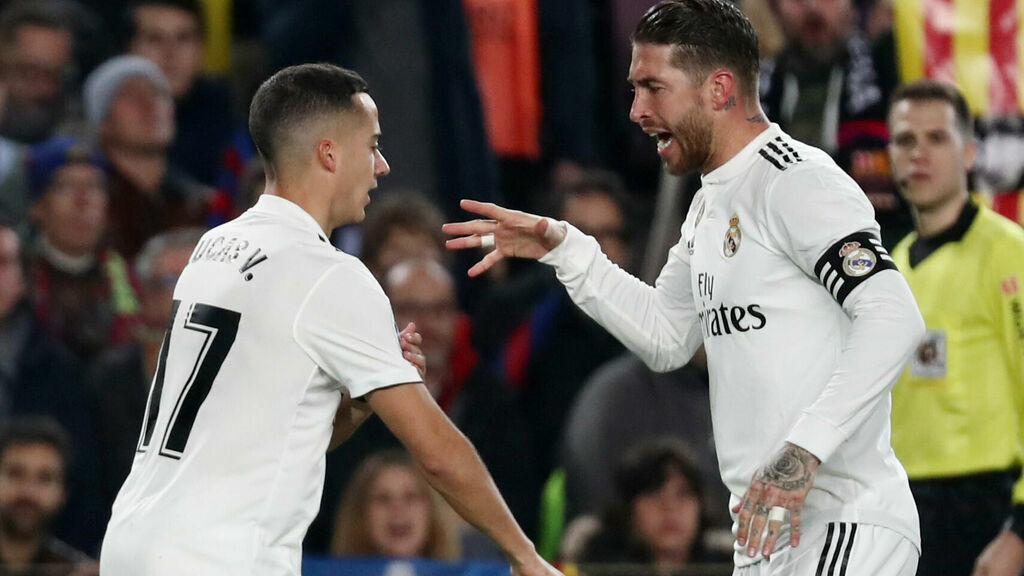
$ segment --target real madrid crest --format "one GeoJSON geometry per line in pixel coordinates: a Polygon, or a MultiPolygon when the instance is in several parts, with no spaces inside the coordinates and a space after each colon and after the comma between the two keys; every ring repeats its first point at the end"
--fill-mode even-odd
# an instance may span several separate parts
{"type": "Polygon", "coordinates": [[[723,252],[726,257],[731,257],[735,255],[740,246],[742,235],[739,226],[739,220],[738,216],[734,214],[730,219],[723,247],[723,252]]]}
{"type": "Polygon", "coordinates": [[[847,242],[840,248],[839,255],[843,260],[842,267],[846,275],[853,277],[859,277],[868,274],[876,265],[877,259],[874,253],[870,250],[861,247],[860,243],[856,242],[847,242]]]}

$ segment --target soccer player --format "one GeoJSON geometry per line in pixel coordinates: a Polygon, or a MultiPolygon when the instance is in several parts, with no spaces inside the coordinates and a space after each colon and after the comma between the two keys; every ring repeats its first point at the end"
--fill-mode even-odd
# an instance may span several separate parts
{"type": "Polygon", "coordinates": [[[892,255],[919,302],[927,327],[926,335],[893,391],[893,447],[907,470],[921,519],[922,543],[921,576],[974,574],[978,576],[1018,576],[1024,565],[1024,483],[1020,479],[1024,370],[1024,306],[1020,287],[1024,277],[1024,229],[969,199],[967,176],[977,154],[968,106],[956,87],[929,79],[901,87],[894,93],[889,117],[891,170],[913,212],[916,230],[898,244],[892,255]]]}
{"type": "Polygon", "coordinates": [[[398,334],[387,297],[360,261],[334,249],[326,238],[339,225],[362,220],[369,192],[390,169],[378,147],[380,132],[377,110],[364,81],[355,73],[325,63],[288,67],[268,79],[256,93],[250,108],[250,130],[266,170],[268,185],[257,204],[237,219],[210,231],[200,240],[175,288],[173,310],[149,398],[133,467],[116,500],[100,558],[104,575],[299,575],[302,541],[322,494],[325,451],[348,437],[373,410],[408,448],[429,481],[458,512],[493,538],[507,555],[514,574],[555,575],[517,525],[474,450],[433,401],[422,382],[424,368],[413,324],[398,334]]]}
{"type": "Polygon", "coordinates": [[[634,30],[629,80],[636,90],[629,117],[651,136],[668,171],[677,174],[699,169],[702,184],[655,286],[649,286],[617,268],[599,251],[597,242],[566,223],[467,200],[462,207],[485,218],[446,225],[450,248],[495,247],[468,271],[475,276],[507,256],[537,258],[553,267],[575,301],[655,370],[669,370],[685,364],[703,342],[708,358],[715,439],[722,476],[734,499],[737,575],[913,575],[919,559],[919,525],[906,474],[890,447],[890,390],[923,332],[923,322],[907,284],[880,243],[872,209],[861,189],[823,152],[794,140],[765,118],[757,99],[758,48],[752,25],[738,9],[724,0],[663,1],[647,11],[634,30]]]}

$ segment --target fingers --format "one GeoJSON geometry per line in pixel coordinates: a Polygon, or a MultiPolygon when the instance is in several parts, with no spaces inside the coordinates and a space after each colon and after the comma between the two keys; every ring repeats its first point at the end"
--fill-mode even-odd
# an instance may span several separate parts
{"type": "Polygon", "coordinates": [[[475,277],[481,275],[489,269],[503,257],[499,251],[495,250],[488,253],[468,270],[468,275],[471,277],[475,277]]]}
{"type": "Polygon", "coordinates": [[[486,203],[468,199],[464,199],[460,201],[460,206],[463,210],[496,220],[502,220],[513,212],[493,203],[486,203]]]}
{"type": "Polygon", "coordinates": [[[768,527],[764,542],[761,548],[763,556],[768,558],[774,550],[777,541],[785,518],[786,509],[779,506],[775,506],[770,509],[767,519],[768,523],[768,527]]]}
{"type": "Polygon", "coordinates": [[[486,220],[479,219],[470,221],[451,223],[442,224],[442,232],[454,236],[478,236],[489,233],[495,232],[498,223],[494,220],[486,220]]]}
{"type": "Polygon", "coordinates": [[[422,344],[422,335],[417,332],[415,324],[410,322],[407,326],[400,334],[400,344],[404,358],[415,367],[422,378],[425,377],[426,369],[426,359],[420,347],[422,344]]]}
{"type": "Polygon", "coordinates": [[[790,510],[790,545],[796,548],[799,544],[802,528],[802,523],[801,514],[799,508],[790,510]]]}
{"type": "Polygon", "coordinates": [[[754,513],[754,507],[760,500],[763,489],[759,482],[754,482],[744,496],[739,506],[739,515],[737,535],[737,541],[740,546],[745,546],[749,533],[750,523],[754,513]]]}
{"type": "Polygon", "coordinates": [[[754,512],[750,526],[749,538],[747,544],[747,552],[748,556],[753,557],[757,555],[760,545],[767,518],[771,507],[763,501],[754,505],[754,512]]]}

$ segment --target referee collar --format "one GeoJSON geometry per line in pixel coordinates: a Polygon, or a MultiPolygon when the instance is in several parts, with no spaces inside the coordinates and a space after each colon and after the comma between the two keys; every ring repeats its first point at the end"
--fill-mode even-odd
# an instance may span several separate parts
{"type": "Polygon", "coordinates": [[[924,237],[918,236],[909,247],[909,263],[912,268],[917,266],[930,255],[947,243],[960,241],[965,236],[980,210],[969,198],[964,205],[958,218],[950,227],[930,237],[924,237]]]}
{"type": "Polygon", "coordinates": [[[775,123],[771,123],[769,127],[760,133],[731,158],[720,166],[708,173],[701,176],[702,186],[706,185],[723,183],[747,172],[753,162],[758,156],[757,152],[772,138],[783,135],[782,129],[775,123]]]}
{"type": "Polygon", "coordinates": [[[299,205],[283,197],[264,193],[260,197],[252,209],[277,216],[282,216],[314,234],[323,242],[328,243],[327,236],[315,219],[299,205]]]}

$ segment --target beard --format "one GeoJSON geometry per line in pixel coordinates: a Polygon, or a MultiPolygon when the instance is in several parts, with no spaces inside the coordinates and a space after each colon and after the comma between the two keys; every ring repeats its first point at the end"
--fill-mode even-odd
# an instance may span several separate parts
{"type": "Polygon", "coordinates": [[[706,117],[699,111],[699,101],[697,109],[682,118],[671,127],[672,136],[674,141],[673,145],[678,146],[678,154],[666,158],[664,163],[668,172],[673,175],[680,176],[701,168],[705,165],[709,159],[713,132],[710,118],[706,117]]]}
{"type": "Polygon", "coordinates": [[[0,135],[20,143],[32,145],[37,144],[49,138],[56,127],[61,115],[63,104],[58,98],[53,103],[42,105],[8,100],[6,110],[0,120],[0,135]]]}
{"type": "Polygon", "coordinates": [[[29,500],[21,499],[13,502],[4,507],[0,512],[0,527],[6,535],[19,539],[29,539],[34,538],[44,533],[49,525],[50,517],[37,503],[29,500]]]}

